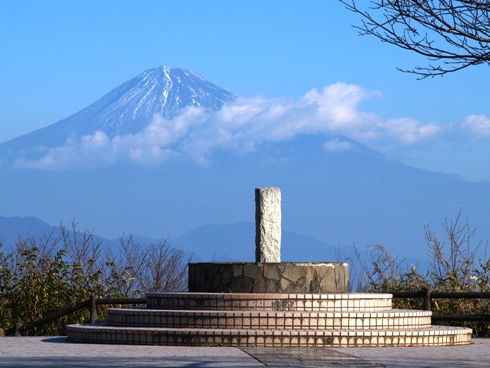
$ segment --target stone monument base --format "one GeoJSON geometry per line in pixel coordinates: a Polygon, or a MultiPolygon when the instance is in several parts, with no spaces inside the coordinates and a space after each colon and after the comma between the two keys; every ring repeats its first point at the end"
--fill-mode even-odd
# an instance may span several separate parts
{"type": "Polygon", "coordinates": [[[210,292],[215,293],[219,292],[232,293],[311,293],[315,294],[334,293],[349,293],[349,269],[347,263],[294,263],[290,262],[272,263],[243,263],[189,263],[188,292],[210,292]]]}

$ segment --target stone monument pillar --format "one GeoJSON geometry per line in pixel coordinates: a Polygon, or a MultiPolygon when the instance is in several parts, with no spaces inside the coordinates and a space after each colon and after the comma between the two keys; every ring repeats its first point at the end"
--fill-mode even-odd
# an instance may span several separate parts
{"type": "Polygon", "coordinates": [[[281,193],[279,188],[275,187],[255,188],[256,216],[256,235],[255,262],[211,262],[189,263],[188,292],[213,293],[274,293],[278,294],[299,293],[319,294],[328,293],[345,293],[349,291],[349,271],[347,263],[331,262],[281,262],[281,193]]]}
{"type": "Polygon", "coordinates": [[[275,187],[269,187],[267,188],[256,188],[255,192],[256,212],[255,216],[256,224],[256,263],[280,263],[281,233],[281,193],[279,188],[275,187]]]}

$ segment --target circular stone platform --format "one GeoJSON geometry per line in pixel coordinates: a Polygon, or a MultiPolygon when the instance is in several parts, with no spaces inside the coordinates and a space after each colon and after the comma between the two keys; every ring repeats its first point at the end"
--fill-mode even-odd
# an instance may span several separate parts
{"type": "Polygon", "coordinates": [[[471,329],[460,327],[430,326],[431,311],[401,310],[392,310],[392,294],[359,293],[299,294],[217,293],[148,293],[147,298],[147,308],[107,308],[108,318],[106,323],[71,325],[67,327],[68,341],[91,343],[186,346],[290,347],[375,347],[386,346],[390,347],[464,345],[471,343],[471,329]]]}
{"type": "Polygon", "coordinates": [[[215,292],[238,293],[349,293],[349,268],[347,263],[294,263],[290,262],[272,263],[189,263],[188,292],[215,292]]]}

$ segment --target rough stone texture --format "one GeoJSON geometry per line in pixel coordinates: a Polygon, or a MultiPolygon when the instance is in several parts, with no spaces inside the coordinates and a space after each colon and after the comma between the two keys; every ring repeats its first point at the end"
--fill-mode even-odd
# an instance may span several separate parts
{"type": "Polygon", "coordinates": [[[255,188],[256,214],[256,262],[263,263],[277,263],[281,262],[280,257],[281,235],[281,193],[279,188],[275,187],[270,187],[266,188],[255,188]]]}
{"type": "Polygon", "coordinates": [[[349,292],[349,269],[347,263],[296,263],[285,262],[281,263],[189,263],[189,292],[221,292],[244,293],[344,293],[349,292]]]}

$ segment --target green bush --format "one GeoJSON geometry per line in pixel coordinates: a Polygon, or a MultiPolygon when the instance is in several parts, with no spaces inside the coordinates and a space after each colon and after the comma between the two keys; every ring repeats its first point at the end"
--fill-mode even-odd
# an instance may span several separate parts
{"type": "MultiPolygon", "coordinates": [[[[80,233],[74,224],[70,230],[60,225],[61,235],[56,237],[54,231],[39,237],[20,238],[12,245],[8,246],[0,244],[0,327],[6,330],[13,327],[15,323],[27,323],[37,320],[55,312],[65,309],[90,298],[91,294],[95,294],[102,298],[136,297],[141,296],[144,291],[173,291],[184,290],[186,286],[186,264],[182,250],[171,248],[165,240],[146,248],[134,243],[132,236],[120,238],[121,250],[115,254],[111,249],[102,254],[100,242],[95,240],[91,232],[80,233]]],[[[83,322],[89,320],[89,310],[83,309],[72,314],[28,331],[25,335],[56,335],[64,332],[67,324],[83,322]]]]}

